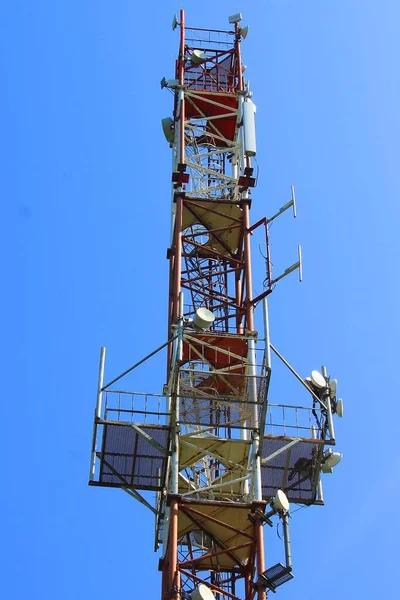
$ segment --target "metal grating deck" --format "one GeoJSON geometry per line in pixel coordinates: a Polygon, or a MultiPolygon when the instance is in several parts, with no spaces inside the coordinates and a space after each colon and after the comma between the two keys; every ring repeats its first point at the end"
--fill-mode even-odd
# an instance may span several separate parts
{"type": "MultiPolygon", "coordinates": [[[[268,501],[273,497],[278,489],[282,489],[286,494],[290,502],[310,504],[315,502],[321,456],[323,451],[323,445],[310,440],[299,442],[274,458],[261,469],[263,499],[268,501]]],[[[279,439],[267,436],[263,439],[262,458],[266,457],[288,444],[288,439],[279,439]]]]}
{"type": "Polygon", "coordinates": [[[101,453],[97,453],[100,460],[100,472],[98,484],[100,485],[120,487],[129,486],[144,490],[161,490],[166,467],[169,438],[169,428],[162,426],[142,426],[141,430],[164,449],[164,453],[129,425],[104,424],[101,453]]]}

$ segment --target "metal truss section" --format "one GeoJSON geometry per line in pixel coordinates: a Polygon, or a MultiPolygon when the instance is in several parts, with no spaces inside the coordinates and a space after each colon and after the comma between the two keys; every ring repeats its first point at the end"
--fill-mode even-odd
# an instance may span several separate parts
{"type": "MultiPolygon", "coordinates": [[[[230,502],[200,502],[181,497],[171,498],[170,516],[176,520],[177,534],[177,557],[174,584],[185,590],[193,590],[200,583],[206,584],[216,596],[222,599],[240,600],[242,596],[242,586],[240,582],[244,582],[249,594],[254,592],[252,583],[255,574],[258,533],[265,505],[256,503],[247,503],[236,505],[233,511],[230,502]]],[[[171,556],[167,553],[160,566],[165,573],[171,570],[171,556]]],[[[168,580],[164,578],[164,594],[168,598],[168,580]]]]}
{"type": "Polygon", "coordinates": [[[236,331],[243,326],[245,314],[244,301],[238,296],[244,293],[245,280],[244,275],[245,264],[242,257],[243,234],[243,210],[237,205],[230,202],[197,198],[185,199],[183,203],[182,236],[182,254],[184,262],[181,273],[181,288],[189,291],[189,297],[192,302],[185,309],[185,316],[190,318],[199,307],[203,306],[214,312],[216,319],[212,329],[223,331],[236,331]]]}
{"type": "Polygon", "coordinates": [[[232,39],[228,32],[215,32],[220,39],[212,41],[210,38],[195,39],[187,38],[186,42],[185,53],[184,85],[188,90],[192,90],[219,93],[233,93],[237,90],[240,69],[237,52],[235,47],[236,41],[232,39]],[[200,64],[196,64],[197,61],[196,50],[202,52],[201,56],[202,60],[200,64]]]}
{"type": "Polygon", "coordinates": [[[193,434],[180,437],[180,456],[179,467],[180,471],[179,492],[183,498],[187,497],[208,500],[232,498],[238,501],[243,499],[243,483],[248,480],[251,474],[251,468],[249,468],[249,460],[251,445],[248,441],[238,439],[234,440],[226,440],[193,434]]]}
{"type": "Polygon", "coordinates": [[[186,164],[190,171],[190,187],[186,192],[186,197],[202,197],[206,198],[213,197],[224,200],[236,202],[240,201],[239,193],[237,187],[237,177],[234,176],[234,170],[231,163],[234,156],[238,153],[239,147],[233,144],[228,149],[222,149],[217,146],[215,137],[213,145],[210,141],[201,143],[201,138],[195,136],[196,133],[201,134],[202,128],[199,126],[195,126],[190,123],[187,127],[186,139],[187,143],[186,148],[187,153],[186,158],[186,164]],[[228,166],[232,172],[229,175],[228,166]]]}

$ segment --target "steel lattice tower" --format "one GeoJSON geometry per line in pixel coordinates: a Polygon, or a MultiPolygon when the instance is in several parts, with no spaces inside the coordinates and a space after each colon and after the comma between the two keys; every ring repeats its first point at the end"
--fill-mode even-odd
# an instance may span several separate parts
{"type": "Polygon", "coordinates": [[[320,471],[328,472],[341,456],[328,447],[335,444],[333,413],[342,414],[342,402],[336,400],[336,383],[329,378],[325,368],[304,381],[270,343],[267,298],[277,281],[297,268],[301,274],[301,259],[274,280],[270,260],[269,227],[271,221],[295,204],[293,187],[291,200],[271,217],[250,225],[251,192],[256,182],[252,162],[256,152],[255,127],[255,107],[249,87],[243,76],[241,41],[248,31],[240,25],[241,15],[230,17],[231,29],[227,31],[186,27],[183,10],[172,28],[180,30],[180,43],[174,80],[162,79],[161,86],[170,90],[174,96],[173,117],[163,119],[163,130],[173,152],[171,245],[167,252],[169,266],[168,342],[104,386],[104,348],[101,354],[89,484],[122,488],[156,514],[156,550],[161,544],[162,600],[178,599],[259,600],[293,577],[289,533],[289,503],[323,504],[320,471]],[[112,385],[164,347],[167,351],[167,381],[162,394],[116,391],[112,385]],[[310,402],[305,406],[271,403],[268,395],[271,372],[271,349],[298,380],[310,402]],[[283,522],[285,561],[266,568],[264,556],[264,525],[271,525],[273,517],[283,522]],[[266,274],[263,292],[255,297],[252,284],[251,239],[255,231],[262,232],[266,253],[266,274]],[[263,306],[263,334],[255,330],[255,307],[263,306]],[[157,492],[154,506],[146,497],[146,492],[157,492]]]}

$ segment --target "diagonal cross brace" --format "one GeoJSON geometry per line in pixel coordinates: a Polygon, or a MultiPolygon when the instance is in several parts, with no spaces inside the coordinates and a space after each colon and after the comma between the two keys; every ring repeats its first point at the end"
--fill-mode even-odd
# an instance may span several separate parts
{"type": "Polygon", "coordinates": [[[282,453],[285,452],[295,445],[300,441],[301,441],[301,438],[296,438],[290,442],[270,455],[265,458],[261,459],[261,465],[263,466],[265,465],[272,460],[282,453]]]}
{"type": "Polygon", "coordinates": [[[141,427],[136,425],[132,423],[129,423],[129,426],[136,431],[138,435],[140,435],[146,439],[150,444],[158,450],[165,456],[167,455],[167,449],[165,448],[155,440],[148,434],[141,429],[141,427]]]}
{"type": "Polygon", "coordinates": [[[110,470],[122,483],[121,489],[137,500],[142,504],[148,508],[155,514],[157,514],[157,510],[132,486],[130,485],[122,475],[117,472],[107,460],[103,458],[102,461],[110,470]]]}

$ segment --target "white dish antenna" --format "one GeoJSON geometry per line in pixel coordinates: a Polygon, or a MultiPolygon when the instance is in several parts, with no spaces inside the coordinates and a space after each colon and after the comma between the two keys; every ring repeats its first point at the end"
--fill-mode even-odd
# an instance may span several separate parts
{"type": "Polygon", "coordinates": [[[191,600],[215,600],[215,597],[213,593],[210,588],[203,584],[200,584],[191,594],[191,600]]]}
{"type": "Polygon", "coordinates": [[[240,33],[243,39],[247,39],[246,38],[248,34],[249,26],[245,26],[245,27],[240,28],[240,33]]]}
{"type": "Polygon", "coordinates": [[[321,464],[321,471],[324,473],[332,473],[335,466],[342,460],[343,454],[339,452],[335,452],[330,448],[324,452],[323,456],[323,460],[321,464]]]}
{"type": "Polygon", "coordinates": [[[331,391],[331,395],[334,397],[336,397],[337,391],[337,379],[331,379],[329,383],[329,386],[331,391]]]}
{"type": "Polygon", "coordinates": [[[174,120],[170,117],[168,117],[161,120],[162,127],[164,135],[166,139],[169,143],[173,143],[174,139],[174,120]]]}
{"type": "Polygon", "coordinates": [[[336,403],[336,413],[338,416],[338,417],[342,418],[343,416],[344,411],[343,400],[342,398],[339,398],[336,403]]]}
{"type": "Polygon", "coordinates": [[[316,386],[318,388],[323,388],[327,386],[326,381],[322,374],[318,371],[317,370],[313,370],[310,376],[312,384],[316,386]]]}
{"type": "Polygon", "coordinates": [[[215,315],[207,309],[203,307],[197,309],[193,319],[193,325],[198,329],[207,329],[211,326],[215,319],[215,315]]]}
{"type": "Polygon", "coordinates": [[[274,498],[273,503],[274,508],[278,510],[278,511],[287,512],[289,511],[289,503],[288,499],[286,495],[282,490],[278,489],[274,498]]]}
{"type": "Polygon", "coordinates": [[[195,49],[192,54],[191,56],[191,60],[192,64],[197,65],[199,65],[207,61],[207,57],[206,53],[201,50],[197,49],[195,49]]]}

